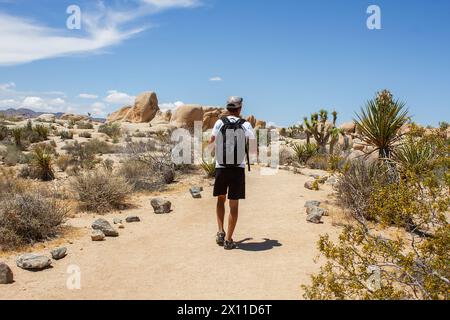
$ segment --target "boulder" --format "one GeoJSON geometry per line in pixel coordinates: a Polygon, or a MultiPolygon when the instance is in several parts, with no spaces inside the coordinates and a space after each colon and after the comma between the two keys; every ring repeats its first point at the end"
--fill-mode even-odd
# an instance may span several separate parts
{"type": "Polygon", "coordinates": [[[173,131],[177,129],[177,127],[171,124],[158,124],[156,125],[151,127],[147,132],[148,132],[151,134],[166,134],[170,135],[173,131]]]}
{"type": "Polygon", "coordinates": [[[154,213],[159,214],[163,214],[170,213],[171,211],[171,202],[160,198],[156,198],[152,200],[151,199],[151,204],[154,210],[154,213]]]}
{"type": "Polygon", "coordinates": [[[267,125],[265,121],[257,120],[259,121],[256,121],[254,128],[255,130],[262,129],[266,129],[266,125],[267,125]]]}
{"type": "Polygon", "coordinates": [[[364,152],[359,150],[355,150],[349,154],[347,158],[348,161],[363,160],[364,160],[366,156],[364,152]]]}
{"type": "Polygon", "coordinates": [[[256,126],[256,122],[257,122],[256,118],[252,115],[250,116],[246,119],[252,126],[254,129],[256,126]]]}
{"type": "Polygon", "coordinates": [[[51,266],[51,261],[52,260],[47,257],[42,255],[30,254],[24,254],[20,256],[19,256],[16,261],[17,266],[23,269],[28,270],[42,270],[47,268],[51,266]]]}
{"type": "Polygon", "coordinates": [[[362,141],[358,139],[354,139],[353,142],[353,149],[356,150],[362,151],[364,150],[366,146],[362,141]]]}
{"type": "Polygon", "coordinates": [[[158,99],[156,93],[152,92],[144,92],[136,97],[134,106],[126,106],[115,112],[110,115],[107,120],[109,122],[114,122],[121,121],[135,123],[147,123],[153,120],[160,109],[158,105],[158,99]]]}
{"type": "Polygon", "coordinates": [[[88,116],[72,114],[73,113],[65,113],[59,118],[62,120],[78,122],[79,121],[88,121],[89,119],[89,117],[88,116]]]}
{"type": "Polygon", "coordinates": [[[320,201],[312,200],[308,201],[307,200],[304,206],[306,208],[315,207],[319,207],[321,203],[320,201]]]}
{"type": "Polygon", "coordinates": [[[306,189],[313,190],[317,191],[319,189],[318,184],[318,182],[316,181],[309,181],[305,182],[304,186],[306,189]]]}
{"type": "Polygon", "coordinates": [[[94,230],[91,234],[91,240],[94,241],[103,241],[105,239],[105,235],[102,231],[98,230],[94,230]]]}
{"type": "Polygon", "coordinates": [[[57,248],[51,251],[52,258],[55,260],[59,260],[64,258],[67,254],[67,248],[65,247],[60,247],[62,248],[57,248]]]}
{"type": "Polygon", "coordinates": [[[203,118],[203,130],[206,131],[213,128],[215,124],[220,118],[221,117],[223,112],[220,110],[216,110],[212,111],[208,111],[204,113],[203,118]]]}
{"type": "Polygon", "coordinates": [[[102,218],[98,219],[92,224],[92,229],[102,231],[105,236],[110,237],[117,237],[120,235],[119,234],[111,225],[108,221],[102,218]]]}
{"type": "Polygon", "coordinates": [[[319,206],[311,206],[306,208],[306,213],[309,214],[321,214],[321,216],[328,216],[328,211],[326,209],[318,207],[319,206]]]}
{"type": "Polygon", "coordinates": [[[346,122],[348,123],[343,123],[339,128],[344,131],[345,134],[354,134],[356,131],[356,123],[354,122],[346,122]]]}
{"type": "Polygon", "coordinates": [[[154,126],[162,124],[169,124],[170,121],[172,116],[172,111],[170,110],[166,111],[158,111],[155,116],[153,120],[151,121],[151,125],[154,126]]]}
{"type": "Polygon", "coordinates": [[[194,128],[194,122],[203,122],[203,118],[204,114],[203,109],[200,105],[185,105],[176,109],[172,115],[170,124],[176,126],[177,128],[192,129],[194,128]]]}
{"type": "Polygon", "coordinates": [[[139,222],[141,221],[139,217],[137,216],[129,216],[131,217],[127,217],[126,220],[127,223],[132,223],[139,222]]]}
{"type": "Polygon", "coordinates": [[[0,261],[0,284],[9,284],[13,283],[13,273],[9,266],[4,263],[1,263],[0,261]]]}
{"type": "Polygon", "coordinates": [[[44,122],[48,122],[52,123],[56,121],[56,116],[53,114],[43,114],[39,116],[38,115],[37,120],[40,121],[44,122]]]}
{"type": "Polygon", "coordinates": [[[312,207],[310,210],[308,207],[309,211],[309,212],[306,219],[307,221],[308,222],[316,224],[320,224],[324,211],[323,213],[323,209],[316,207],[312,207]]]}

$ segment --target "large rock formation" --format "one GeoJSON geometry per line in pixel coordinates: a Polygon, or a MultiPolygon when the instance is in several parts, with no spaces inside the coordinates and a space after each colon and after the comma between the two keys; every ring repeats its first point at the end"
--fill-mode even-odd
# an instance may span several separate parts
{"type": "Polygon", "coordinates": [[[253,128],[255,128],[257,120],[256,119],[252,114],[251,116],[249,116],[246,120],[251,124],[253,128]]]}
{"type": "Polygon", "coordinates": [[[173,113],[171,120],[171,124],[179,128],[192,129],[194,128],[194,123],[198,121],[203,123],[203,118],[204,112],[202,106],[198,105],[185,105],[176,109],[173,113]]]}
{"type": "Polygon", "coordinates": [[[77,115],[69,113],[65,113],[59,118],[62,120],[77,122],[80,121],[88,121],[90,117],[82,115],[77,115]]]}
{"type": "Polygon", "coordinates": [[[146,123],[152,121],[156,115],[159,110],[158,101],[156,93],[152,92],[144,92],[136,98],[134,106],[126,106],[110,115],[107,120],[109,122],[123,121],[135,123],[146,123]]]}
{"type": "Polygon", "coordinates": [[[354,122],[346,122],[348,123],[343,123],[339,128],[343,130],[345,134],[354,134],[356,131],[356,123],[354,122]]]}

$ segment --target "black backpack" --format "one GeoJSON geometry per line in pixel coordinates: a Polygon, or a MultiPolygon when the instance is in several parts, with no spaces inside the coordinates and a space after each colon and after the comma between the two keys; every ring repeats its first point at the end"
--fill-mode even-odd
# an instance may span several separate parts
{"type": "Polygon", "coordinates": [[[226,168],[238,168],[244,161],[247,157],[248,170],[250,171],[249,151],[248,142],[245,134],[245,130],[243,126],[246,122],[243,118],[235,122],[230,121],[227,116],[220,119],[224,123],[216,140],[216,158],[219,164],[220,165],[226,168]]]}

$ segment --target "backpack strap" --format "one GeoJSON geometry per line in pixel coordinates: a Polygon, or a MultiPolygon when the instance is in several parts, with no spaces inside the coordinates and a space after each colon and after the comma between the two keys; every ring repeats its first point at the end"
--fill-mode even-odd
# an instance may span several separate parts
{"type": "Polygon", "coordinates": [[[227,118],[229,117],[222,117],[220,120],[225,124],[223,125],[227,125],[231,124],[231,121],[227,118]]]}

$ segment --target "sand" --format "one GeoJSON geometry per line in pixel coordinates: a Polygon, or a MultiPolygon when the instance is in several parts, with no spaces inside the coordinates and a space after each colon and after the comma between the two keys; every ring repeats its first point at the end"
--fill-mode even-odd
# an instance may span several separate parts
{"type": "MultiPolygon", "coordinates": [[[[68,249],[68,256],[62,260],[53,262],[53,268],[38,272],[24,271],[15,266],[15,256],[2,258],[13,270],[15,283],[8,285],[0,285],[0,299],[212,299],[216,300],[243,299],[302,299],[301,284],[309,283],[311,275],[320,268],[313,260],[318,254],[316,242],[321,234],[328,233],[334,237],[340,230],[332,225],[332,217],[324,217],[321,225],[307,223],[304,204],[308,200],[327,200],[331,193],[331,187],[326,185],[319,192],[306,190],[303,185],[310,177],[282,171],[273,176],[262,176],[258,170],[254,170],[247,177],[247,200],[241,203],[239,224],[234,239],[242,242],[239,250],[227,251],[215,245],[216,224],[215,213],[215,200],[212,196],[212,187],[206,182],[204,186],[203,199],[193,200],[187,189],[165,195],[173,203],[173,213],[166,215],[155,215],[150,205],[151,196],[141,196],[136,201],[137,209],[105,216],[110,221],[116,217],[126,218],[131,215],[139,215],[141,223],[126,224],[118,238],[108,238],[103,242],[91,242],[90,237],[90,225],[94,220],[94,216],[86,214],[69,220],[69,224],[80,228],[79,237],[63,243],[68,249]],[[81,273],[81,287],[78,291],[67,289],[68,269],[72,264],[78,267],[81,273]]],[[[48,254],[53,247],[49,245],[39,253],[48,254]]]]}

